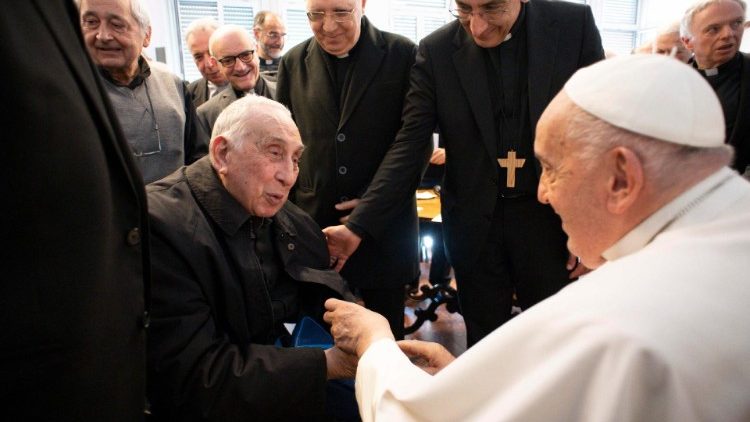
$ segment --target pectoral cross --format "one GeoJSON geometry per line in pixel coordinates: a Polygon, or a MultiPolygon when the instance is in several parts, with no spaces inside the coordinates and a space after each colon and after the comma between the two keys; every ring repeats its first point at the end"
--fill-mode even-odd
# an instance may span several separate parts
{"type": "Polygon", "coordinates": [[[516,169],[519,169],[523,167],[525,163],[525,159],[520,158],[516,158],[516,152],[513,150],[509,150],[507,158],[498,158],[499,165],[503,168],[507,168],[506,186],[511,188],[515,187],[515,177],[516,169]]]}

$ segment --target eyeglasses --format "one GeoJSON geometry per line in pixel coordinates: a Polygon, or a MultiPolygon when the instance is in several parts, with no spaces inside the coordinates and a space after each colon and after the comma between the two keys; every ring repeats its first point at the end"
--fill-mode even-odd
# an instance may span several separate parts
{"type": "Polygon", "coordinates": [[[266,32],[267,37],[271,39],[279,39],[284,37],[287,36],[287,33],[271,32],[266,32]]]}
{"type": "Polygon", "coordinates": [[[498,21],[497,20],[508,11],[502,4],[488,4],[480,7],[478,11],[473,11],[469,8],[459,6],[450,8],[449,11],[453,16],[457,18],[462,22],[468,22],[473,16],[479,17],[488,22],[498,21]]]}
{"type": "Polygon", "coordinates": [[[343,23],[351,21],[351,17],[355,9],[352,9],[348,11],[336,11],[329,13],[321,11],[308,11],[307,14],[309,21],[314,22],[322,22],[327,15],[332,17],[333,20],[338,23],[343,23]]]}
{"type": "Polygon", "coordinates": [[[221,63],[223,67],[229,67],[234,66],[238,57],[242,62],[246,64],[250,64],[253,60],[255,50],[247,50],[233,56],[225,56],[216,60],[221,63]]]}

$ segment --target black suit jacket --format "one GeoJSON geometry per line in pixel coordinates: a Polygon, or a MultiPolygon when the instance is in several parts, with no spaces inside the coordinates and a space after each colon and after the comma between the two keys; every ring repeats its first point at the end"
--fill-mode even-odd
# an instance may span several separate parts
{"type": "Polygon", "coordinates": [[[191,94],[194,106],[197,108],[202,104],[209,100],[209,96],[210,92],[207,85],[207,80],[203,77],[188,84],[188,92],[191,94]]]}
{"type": "MultiPolygon", "coordinates": [[[[364,193],[381,164],[401,125],[401,110],[408,87],[408,75],[415,58],[415,45],[404,37],[378,30],[363,16],[361,36],[358,45],[350,84],[340,111],[323,50],[313,37],[296,46],[283,56],[279,70],[277,86],[277,99],[291,110],[306,147],[301,160],[299,178],[290,200],[312,215],[321,228],[341,224],[338,219],[346,214],[335,210],[334,205],[344,200],[358,198],[364,193]]],[[[342,274],[353,285],[366,288],[395,288],[418,277],[417,219],[414,192],[417,186],[416,182],[411,185],[411,195],[386,204],[392,210],[387,227],[372,227],[367,224],[358,224],[354,230],[363,236],[363,242],[344,267],[342,274]]]]}
{"type": "Polygon", "coordinates": [[[741,53],[742,57],[740,91],[740,101],[733,131],[727,142],[735,148],[735,159],[732,167],[743,174],[750,165],[750,54],[745,53],[741,53]]]}
{"type": "MultiPolygon", "coordinates": [[[[364,206],[352,213],[351,222],[384,230],[393,212],[388,205],[414,194],[410,187],[418,182],[426,151],[431,148],[431,136],[436,125],[440,127],[446,150],[445,175],[441,199],[445,239],[454,268],[461,273],[468,271],[476,261],[481,247],[485,242],[498,194],[498,177],[495,127],[483,52],[458,22],[454,20],[422,40],[411,76],[411,84],[404,108],[404,124],[377,175],[363,199],[364,206]]],[[[577,69],[602,59],[604,55],[599,34],[589,7],[566,2],[536,0],[525,4],[528,58],[528,99],[532,136],[538,119],[547,105],[577,69]]]]}
{"type": "Polygon", "coordinates": [[[13,66],[6,66],[0,92],[2,108],[2,212],[0,237],[5,245],[0,264],[3,270],[0,294],[0,396],[4,420],[107,421],[135,421],[143,418],[145,395],[144,283],[148,272],[146,200],[142,180],[98,76],[84,48],[75,4],[67,0],[31,0],[17,3],[0,14],[0,53],[13,59],[13,66]]]}

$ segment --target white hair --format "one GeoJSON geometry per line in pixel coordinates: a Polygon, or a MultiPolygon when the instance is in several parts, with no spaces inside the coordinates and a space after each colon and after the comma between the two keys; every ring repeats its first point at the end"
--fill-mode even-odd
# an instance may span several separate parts
{"type": "MultiPolygon", "coordinates": [[[[138,25],[141,31],[142,35],[146,35],[151,25],[150,20],[150,16],[146,7],[142,0],[130,0],[130,12],[134,19],[138,25]]],[[[83,0],[74,0],[77,7],[80,13],[81,1],[83,0]]]]}
{"type": "Polygon", "coordinates": [[[691,39],[693,36],[691,28],[694,16],[705,9],[714,4],[729,1],[733,1],[742,7],[743,13],[746,12],[746,4],[744,0],[700,0],[687,9],[680,22],[680,37],[691,39]]]}
{"type": "Polygon", "coordinates": [[[583,166],[591,166],[600,161],[605,152],[620,146],[628,148],[636,154],[643,164],[645,173],[651,182],[660,188],[666,188],[681,174],[694,172],[695,170],[715,165],[727,165],[732,161],[733,148],[727,144],[716,147],[703,148],[678,144],[643,135],[611,125],[580,108],[572,102],[566,117],[570,121],[564,138],[575,143],[575,154],[583,166]]]}
{"type": "MultiPolygon", "coordinates": [[[[261,135],[271,121],[286,121],[293,126],[294,124],[290,111],[280,103],[262,96],[252,95],[247,95],[233,102],[220,113],[213,127],[210,143],[212,147],[216,138],[220,136],[226,139],[228,143],[234,146],[239,146],[249,139],[259,143],[263,140],[261,135]]],[[[210,161],[214,163],[213,149],[209,147],[210,161]]]]}
{"type": "Polygon", "coordinates": [[[192,21],[186,29],[185,36],[186,41],[193,32],[200,31],[214,31],[220,26],[219,22],[212,18],[208,17],[204,18],[200,18],[192,21]]]}

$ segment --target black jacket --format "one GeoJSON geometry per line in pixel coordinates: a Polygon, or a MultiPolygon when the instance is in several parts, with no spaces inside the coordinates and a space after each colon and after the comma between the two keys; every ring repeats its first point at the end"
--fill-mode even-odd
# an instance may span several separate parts
{"type": "MultiPolygon", "coordinates": [[[[444,234],[452,264],[457,273],[470,273],[486,240],[498,195],[498,183],[496,134],[483,51],[456,19],[421,40],[415,65],[410,76],[410,88],[404,108],[404,124],[363,199],[363,206],[354,211],[350,219],[355,224],[383,229],[388,226],[395,211],[388,206],[413,195],[412,185],[418,182],[430,148],[433,130],[439,126],[446,150],[446,165],[441,200],[444,234]]],[[[525,4],[528,59],[528,99],[532,138],[541,113],[575,71],[605,57],[590,7],[557,1],[535,0],[525,4]]]]}
{"type": "Polygon", "coordinates": [[[750,54],[745,53],[741,53],[742,59],[740,82],[740,93],[739,106],[736,119],[734,125],[734,129],[727,142],[735,148],[735,158],[732,167],[742,174],[746,172],[750,167],[750,54]]]}
{"type": "MultiPolygon", "coordinates": [[[[291,110],[306,147],[301,161],[299,176],[291,200],[311,215],[321,227],[341,224],[339,220],[344,214],[334,209],[334,205],[344,200],[358,198],[367,190],[401,124],[401,112],[408,85],[408,75],[415,58],[415,45],[404,37],[378,30],[363,16],[361,33],[351,74],[351,81],[340,111],[326,61],[325,52],[313,38],[300,43],[283,56],[278,74],[277,99],[291,110]]],[[[363,241],[344,267],[342,274],[352,285],[368,288],[394,288],[418,278],[417,214],[414,191],[418,185],[414,182],[411,197],[387,202],[392,211],[386,227],[376,227],[359,223],[354,231],[363,236],[363,241]]]]}
{"type": "MultiPolygon", "coordinates": [[[[325,356],[321,349],[302,348],[288,349],[275,347],[272,307],[268,289],[256,260],[240,254],[234,245],[250,241],[244,228],[250,216],[222,186],[207,157],[148,186],[149,211],[152,223],[153,307],[149,346],[149,396],[154,416],[160,420],[315,420],[322,417],[326,376],[325,356]]],[[[346,290],[344,280],[328,267],[328,252],[322,233],[311,218],[288,201],[272,220],[271,227],[277,256],[282,265],[278,275],[297,287],[301,313],[321,319],[326,297],[342,297],[346,290]]]]}
{"type": "Polygon", "coordinates": [[[98,75],[83,45],[78,14],[73,2],[65,0],[31,0],[17,3],[0,14],[0,54],[13,58],[13,65],[4,68],[0,96],[2,107],[2,211],[0,235],[5,247],[0,262],[3,271],[0,293],[0,401],[4,420],[109,421],[141,421],[145,405],[145,298],[148,282],[148,240],[146,198],[142,180],[98,75]],[[39,54],[18,54],[23,51],[39,54]]]}

